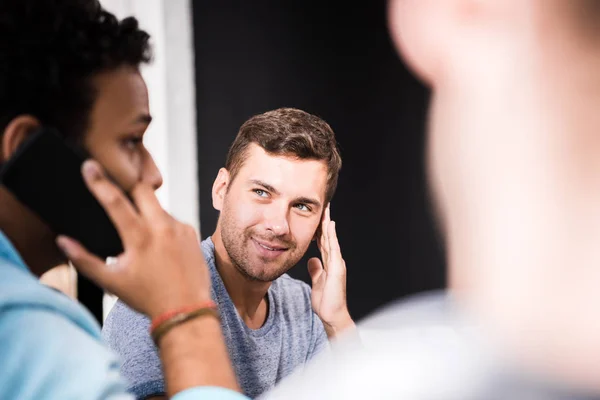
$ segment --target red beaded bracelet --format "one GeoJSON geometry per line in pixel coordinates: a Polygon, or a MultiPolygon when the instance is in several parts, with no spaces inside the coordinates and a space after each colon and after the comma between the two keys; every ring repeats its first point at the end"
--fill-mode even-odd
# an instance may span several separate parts
{"type": "Polygon", "coordinates": [[[217,309],[217,306],[215,302],[210,300],[204,302],[182,307],[171,311],[166,312],[160,315],[153,319],[150,328],[150,332],[154,331],[159,325],[168,320],[179,314],[183,314],[192,312],[201,309],[211,308],[212,309],[217,309]]]}

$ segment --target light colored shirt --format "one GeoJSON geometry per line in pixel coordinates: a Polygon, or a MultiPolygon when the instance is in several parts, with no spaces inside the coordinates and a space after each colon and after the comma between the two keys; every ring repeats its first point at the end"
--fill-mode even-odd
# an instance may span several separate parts
{"type": "MultiPolygon", "coordinates": [[[[22,259],[6,236],[0,232],[0,398],[25,400],[76,399],[134,399],[126,390],[127,385],[119,372],[119,361],[116,355],[103,344],[100,338],[100,328],[96,321],[86,309],[58,291],[42,285],[28,269],[22,259]]],[[[198,387],[178,393],[172,400],[243,400],[245,396],[223,388],[209,387],[198,387]]]]}
{"type": "Polygon", "coordinates": [[[358,323],[359,335],[346,335],[332,344],[333,351],[318,356],[307,368],[289,377],[274,389],[263,396],[262,400],[326,400],[333,399],[356,400],[373,399],[384,400],[409,399],[432,400],[591,400],[599,397],[585,394],[526,372],[506,356],[505,352],[489,336],[474,316],[461,307],[449,292],[440,291],[420,294],[387,306],[358,323]]]}

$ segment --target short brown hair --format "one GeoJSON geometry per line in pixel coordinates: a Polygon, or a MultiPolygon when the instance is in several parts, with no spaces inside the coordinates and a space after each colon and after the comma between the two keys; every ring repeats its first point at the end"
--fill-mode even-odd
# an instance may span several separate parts
{"type": "Polygon", "coordinates": [[[257,144],[269,154],[281,156],[288,156],[300,159],[309,159],[323,161],[327,164],[328,175],[327,177],[326,202],[330,201],[336,189],[338,177],[342,162],[339,150],[333,130],[325,121],[318,117],[301,110],[292,108],[281,108],[253,116],[242,125],[228,152],[225,166],[233,180],[241,168],[247,156],[247,149],[251,143],[257,144]]]}

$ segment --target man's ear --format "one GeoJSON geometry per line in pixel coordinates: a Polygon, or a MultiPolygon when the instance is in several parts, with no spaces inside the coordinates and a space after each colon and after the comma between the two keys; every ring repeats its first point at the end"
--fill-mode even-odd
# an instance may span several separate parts
{"type": "Polygon", "coordinates": [[[10,159],[15,152],[28,137],[36,131],[41,125],[38,119],[30,115],[22,115],[11,120],[5,129],[1,137],[0,158],[0,163],[3,163],[10,159]]]}
{"type": "Polygon", "coordinates": [[[323,222],[327,208],[329,207],[329,202],[325,208],[324,207],[321,213],[321,217],[317,228],[315,232],[314,236],[312,239],[313,241],[318,240],[322,233],[323,222]]]}
{"type": "Polygon", "coordinates": [[[322,221],[320,221],[318,226],[312,239],[312,241],[317,241],[320,236],[322,232],[322,221]]]}
{"type": "Polygon", "coordinates": [[[212,191],[212,198],[213,206],[216,210],[221,211],[223,206],[225,196],[227,192],[230,182],[230,174],[228,170],[224,168],[221,168],[213,184],[212,191]]]}

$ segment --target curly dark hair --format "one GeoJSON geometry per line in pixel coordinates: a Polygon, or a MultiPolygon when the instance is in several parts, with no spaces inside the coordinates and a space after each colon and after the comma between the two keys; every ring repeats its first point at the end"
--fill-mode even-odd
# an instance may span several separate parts
{"type": "Polygon", "coordinates": [[[0,0],[0,137],[10,121],[19,115],[28,114],[37,117],[42,124],[56,128],[66,137],[76,140],[87,130],[90,111],[96,96],[92,81],[97,74],[124,66],[136,67],[151,60],[151,50],[148,33],[139,29],[137,19],[130,17],[119,21],[114,15],[104,10],[97,0],[0,0]]]}

